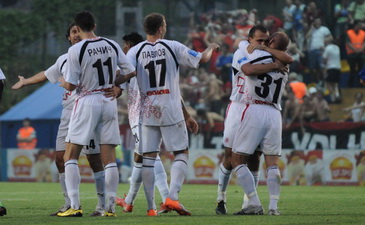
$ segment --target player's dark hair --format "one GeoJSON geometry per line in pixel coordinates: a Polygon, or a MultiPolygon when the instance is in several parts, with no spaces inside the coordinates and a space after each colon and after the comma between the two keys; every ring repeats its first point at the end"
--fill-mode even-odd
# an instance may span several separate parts
{"type": "Polygon", "coordinates": [[[143,41],[144,41],[143,37],[138,33],[134,32],[131,33],[126,35],[124,35],[122,39],[126,42],[132,43],[131,44],[131,46],[134,46],[143,41]]]}
{"type": "Polygon", "coordinates": [[[255,25],[257,26],[253,26],[250,30],[248,36],[251,38],[253,38],[256,31],[258,30],[264,33],[267,33],[268,32],[267,28],[261,25],[255,25]]]}
{"type": "Polygon", "coordinates": [[[65,36],[67,40],[70,36],[70,33],[73,26],[74,28],[75,24],[73,21],[68,27],[67,31],[65,35],[65,36]]]}
{"type": "Polygon", "coordinates": [[[289,39],[287,35],[283,32],[275,32],[270,36],[270,40],[275,39],[273,40],[277,41],[277,50],[286,51],[287,48],[289,44],[289,39]]]}
{"type": "Polygon", "coordinates": [[[95,26],[95,18],[91,12],[87,11],[83,11],[79,13],[74,17],[74,19],[75,25],[80,27],[81,30],[85,32],[89,32],[93,30],[95,26]]]}
{"type": "Polygon", "coordinates": [[[152,13],[148,15],[147,15],[144,20],[144,31],[149,35],[155,35],[158,31],[161,26],[163,26],[163,22],[165,18],[162,14],[156,13],[152,13]]]}

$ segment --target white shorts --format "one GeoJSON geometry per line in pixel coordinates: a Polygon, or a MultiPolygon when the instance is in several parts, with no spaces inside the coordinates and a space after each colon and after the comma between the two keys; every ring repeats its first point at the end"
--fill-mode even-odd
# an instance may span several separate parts
{"type": "MultiPolygon", "coordinates": [[[[60,120],[60,122],[56,139],[56,151],[65,151],[66,147],[65,144],[65,140],[67,135],[68,129],[69,124],[72,111],[72,109],[67,109],[63,108],[60,120]]],[[[94,139],[90,139],[89,141],[89,145],[84,147],[81,151],[85,154],[99,154],[100,150],[99,141],[98,141],[94,139]]]]}
{"type": "Polygon", "coordinates": [[[231,102],[228,106],[226,112],[226,117],[224,122],[223,143],[224,147],[232,148],[233,141],[235,136],[237,133],[238,128],[240,124],[239,121],[241,121],[241,118],[243,114],[246,104],[239,103],[235,102],[231,102]]]}
{"type": "Polygon", "coordinates": [[[137,125],[131,128],[132,135],[135,137],[135,145],[134,152],[139,155],[142,155],[142,151],[140,145],[140,131],[139,126],[141,125],[137,125]]]}
{"type": "Polygon", "coordinates": [[[237,134],[234,138],[232,146],[232,151],[236,153],[250,155],[254,153],[255,150],[259,145],[264,155],[281,155],[282,133],[282,117],[280,111],[272,106],[255,104],[249,104],[243,111],[242,118],[239,126],[237,130],[237,134]]]}
{"type": "Polygon", "coordinates": [[[184,120],[178,123],[170,126],[165,126],[161,127],[157,126],[148,126],[140,125],[140,144],[142,147],[142,152],[145,153],[155,152],[159,152],[162,140],[167,151],[171,152],[184,150],[188,149],[188,135],[186,125],[184,120]]]}
{"type": "Polygon", "coordinates": [[[66,139],[67,142],[69,142],[80,145],[89,145],[91,139],[100,140],[99,144],[119,145],[121,143],[117,113],[117,104],[115,99],[113,100],[105,97],[101,94],[91,94],[83,97],[76,101],[72,113],[68,133],[66,139]]]}

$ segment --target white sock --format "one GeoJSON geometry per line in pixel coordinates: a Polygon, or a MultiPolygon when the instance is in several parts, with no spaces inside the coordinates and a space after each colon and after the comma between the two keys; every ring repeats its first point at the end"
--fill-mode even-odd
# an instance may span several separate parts
{"type": "Polygon", "coordinates": [[[173,200],[178,200],[178,194],[184,182],[187,171],[188,155],[182,153],[175,156],[175,159],[172,165],[171,169],[171,173],[170,190],[169,197],[173,200]]]}
{"type": "Polygon", "coordinates": [[[98,205],[96,206],[96,210],[105,209],[105,170],[94,173],[94,177],[96,188],[97,195],[98,199],[98,205]]]}
{"type": "Polygon", "coordinates": [[[241,164],[236,167],[235,170],[237,177],[237,182],[240,184],[244,191],[247,195],[249,199],[249,205],[258,206],[256,205],[261,205],[261,203],[259,199],[256,191],[254,179],[251,173],[246,164],[241,164]]]}
{"type": "Polygon", "coordinates": [[[146,197],[148,208],[148,210],[152,209],[156,210],[156,207],[154,199],[155,178],[155,176],[154,167],[156,159],[155,158],[147,157],[143,157],[142,176],[142,180],[144,185],[144,189],[146,197]]]}
{"type": "Polygon", "coordinates": [[[81,179],[78,165],[78,161],[76,159],[72,159],[65,162],[65,181],[68,195],[71,201],[71,208],[75,209],[79,209],[80,208],[79,187],[81,179]]]}
{"type": "Polygon", "coordinates": [[[130,181],[130,187],[127,195],[125,199],[125,202],[128,204],[133,204],[139,190],[142,183],[142,163],[139,163],[135,162],[133,167],[131,176],[130,181]]]}
{"type": "Polygon", "coordinates": [[[277,166],[269,166],[271,167],[267,168],[267,185],[269,193],[270,198],[269,209],[274,209],[276,210],[278,208],[277,205],[280,195],[281,179],[281,177],[280,172],[277,166]]]}
{"type": "Polygon", "coordinates": [[[62,189],[65,202],[64,204],[65,206],[69,206],[71,205],[71,201],[69,197],[68,197],[66,184],[65,181],[65,173],[59,173],[59,181],[62,189]]]}
{"type": "MultiPolygon", "coordinates": [[[[257,189],[259,181],[259,175],[260,175],[259,171],[251,171],[252,174],[254,179],[256,189],[257,189]]],[[[249,198],[247,197],[246,192],[244,195],[242,209],[243,209],[247,208],[248,204],[248,202],[249,198]]]]}
{"type": "Polygon", "coordinates": [[[115,211],[115,201],[119,180],[119,174],[118,170],[117,165],[116,163],[109,163],[104,167],[105,173],[105,188],[106,200],[107,200],[105,209],[107,212],[111,212],[114,213],[115,211]]]}
{"type": "Polygon", "coordinates": [[[164,203],[169,194],[169,188],[167,182],[167,175],[162,162],[159,156],[157,156],[155,164],[155,184],[160,193],[162,201],[164,203]]]}
{"type": "Polygon", "coordinates": [[[218,191],[217,202],[223,201],[226,202],[226,191],[230,178],[231,170],[227,170],[223,165],[224,164],[220,164],[219,170],[218,173],[218,191]]]}

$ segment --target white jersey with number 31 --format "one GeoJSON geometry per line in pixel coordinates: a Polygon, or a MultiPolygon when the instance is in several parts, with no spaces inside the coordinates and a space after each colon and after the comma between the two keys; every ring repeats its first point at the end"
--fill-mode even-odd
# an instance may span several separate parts
{"type": "Polygon", "coordinates": [[[168,126],[179,123],[184,120],[182,109],[179,84],[179,69],[180,65],[197,68],[202,55],[190,49],[184,45],[176,41],[161,39],[154,43],[146,41],[140,43],[129,50],[127,54],[132,63],[136,68],[138,85],[140,89],[141,101],[141,124],[152,126],[168,126]]]}

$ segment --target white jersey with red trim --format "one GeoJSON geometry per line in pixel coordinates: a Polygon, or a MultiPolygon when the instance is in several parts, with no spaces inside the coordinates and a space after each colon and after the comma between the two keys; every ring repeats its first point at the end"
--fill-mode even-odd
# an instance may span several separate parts
{"type": "Polygon", "coordinates": [[[81,95],[89,94],[96,90],[111,88],[114,84],[116,76],[117,66],[119,66],[122,74],[128,74],[136,70],[122,51],[119,45],[115,41],[101,37],[93,39],[89,39],[83,40],[69,48],[67,62],[68,62],[67,69],[65,76],[65,80],[69,83],[76,85],[80,84],[81,91],[81,95]]]}
{"type": "Polygon", "coordinates": [[[184,120],[182,109],[179,84],[179,67],[182,66],[197,68],[202,55],[201,53],[194,51],[182,44],[176,41],[161,39],[153,43],[146,41],[140,43],[129,50],[127,54],[133,64],[136,68],[138,85],[140,90],[141,98],[141,124],[152,126],[167,126],[179,123],[184,120]]]}
{"type": "MultiPolygon", "coordinates": [[[[66,71],[67,58],[67,54],[62,54],[57,60],[55,64],[50,67],[45,71],[45,75],[50,82],[54,84],[58,82],[58,79],[64,75],[66,71]]],[[[63,96],[62,104],[63,108],[70,109],[72,109],[75,101],[78,95],[77,96],[76,90],[72,91],[73,92],[65,90],[63,96]]]]}
{"type": "Polygon", "coordinates": [[[243,64],[247,63],[248,57],[247,47],[249,44],[249,42],[245,40],[240,42],[239,47],[235,52],[233,56],[232,67],[232,91],[230,96],[230,100],[233,102],[244,103],[243,93],[244,91],[245,79],[246,79],[243,72],[242,72],[241,68],[243,64]]]}
{"type": "MultiPolygon", "coordinates": [[[[249,76],[245,74],[245,83],[243,93],[244,102],[250,104],[258,104],[271,105],[280,110],[282,109],[280,104],[283,91],[288,80],[288,73],[283,74],[279,72],[274,71],[267,73],[253,76],[249,76]]],[[[247,59],[245,59],[243,64],[247,63],[256,64],[267,64],[272,63],[274,59],[272,55],[266,51],[258,50],[254,50],[253,54],[247,54],[247,59]]]]}

